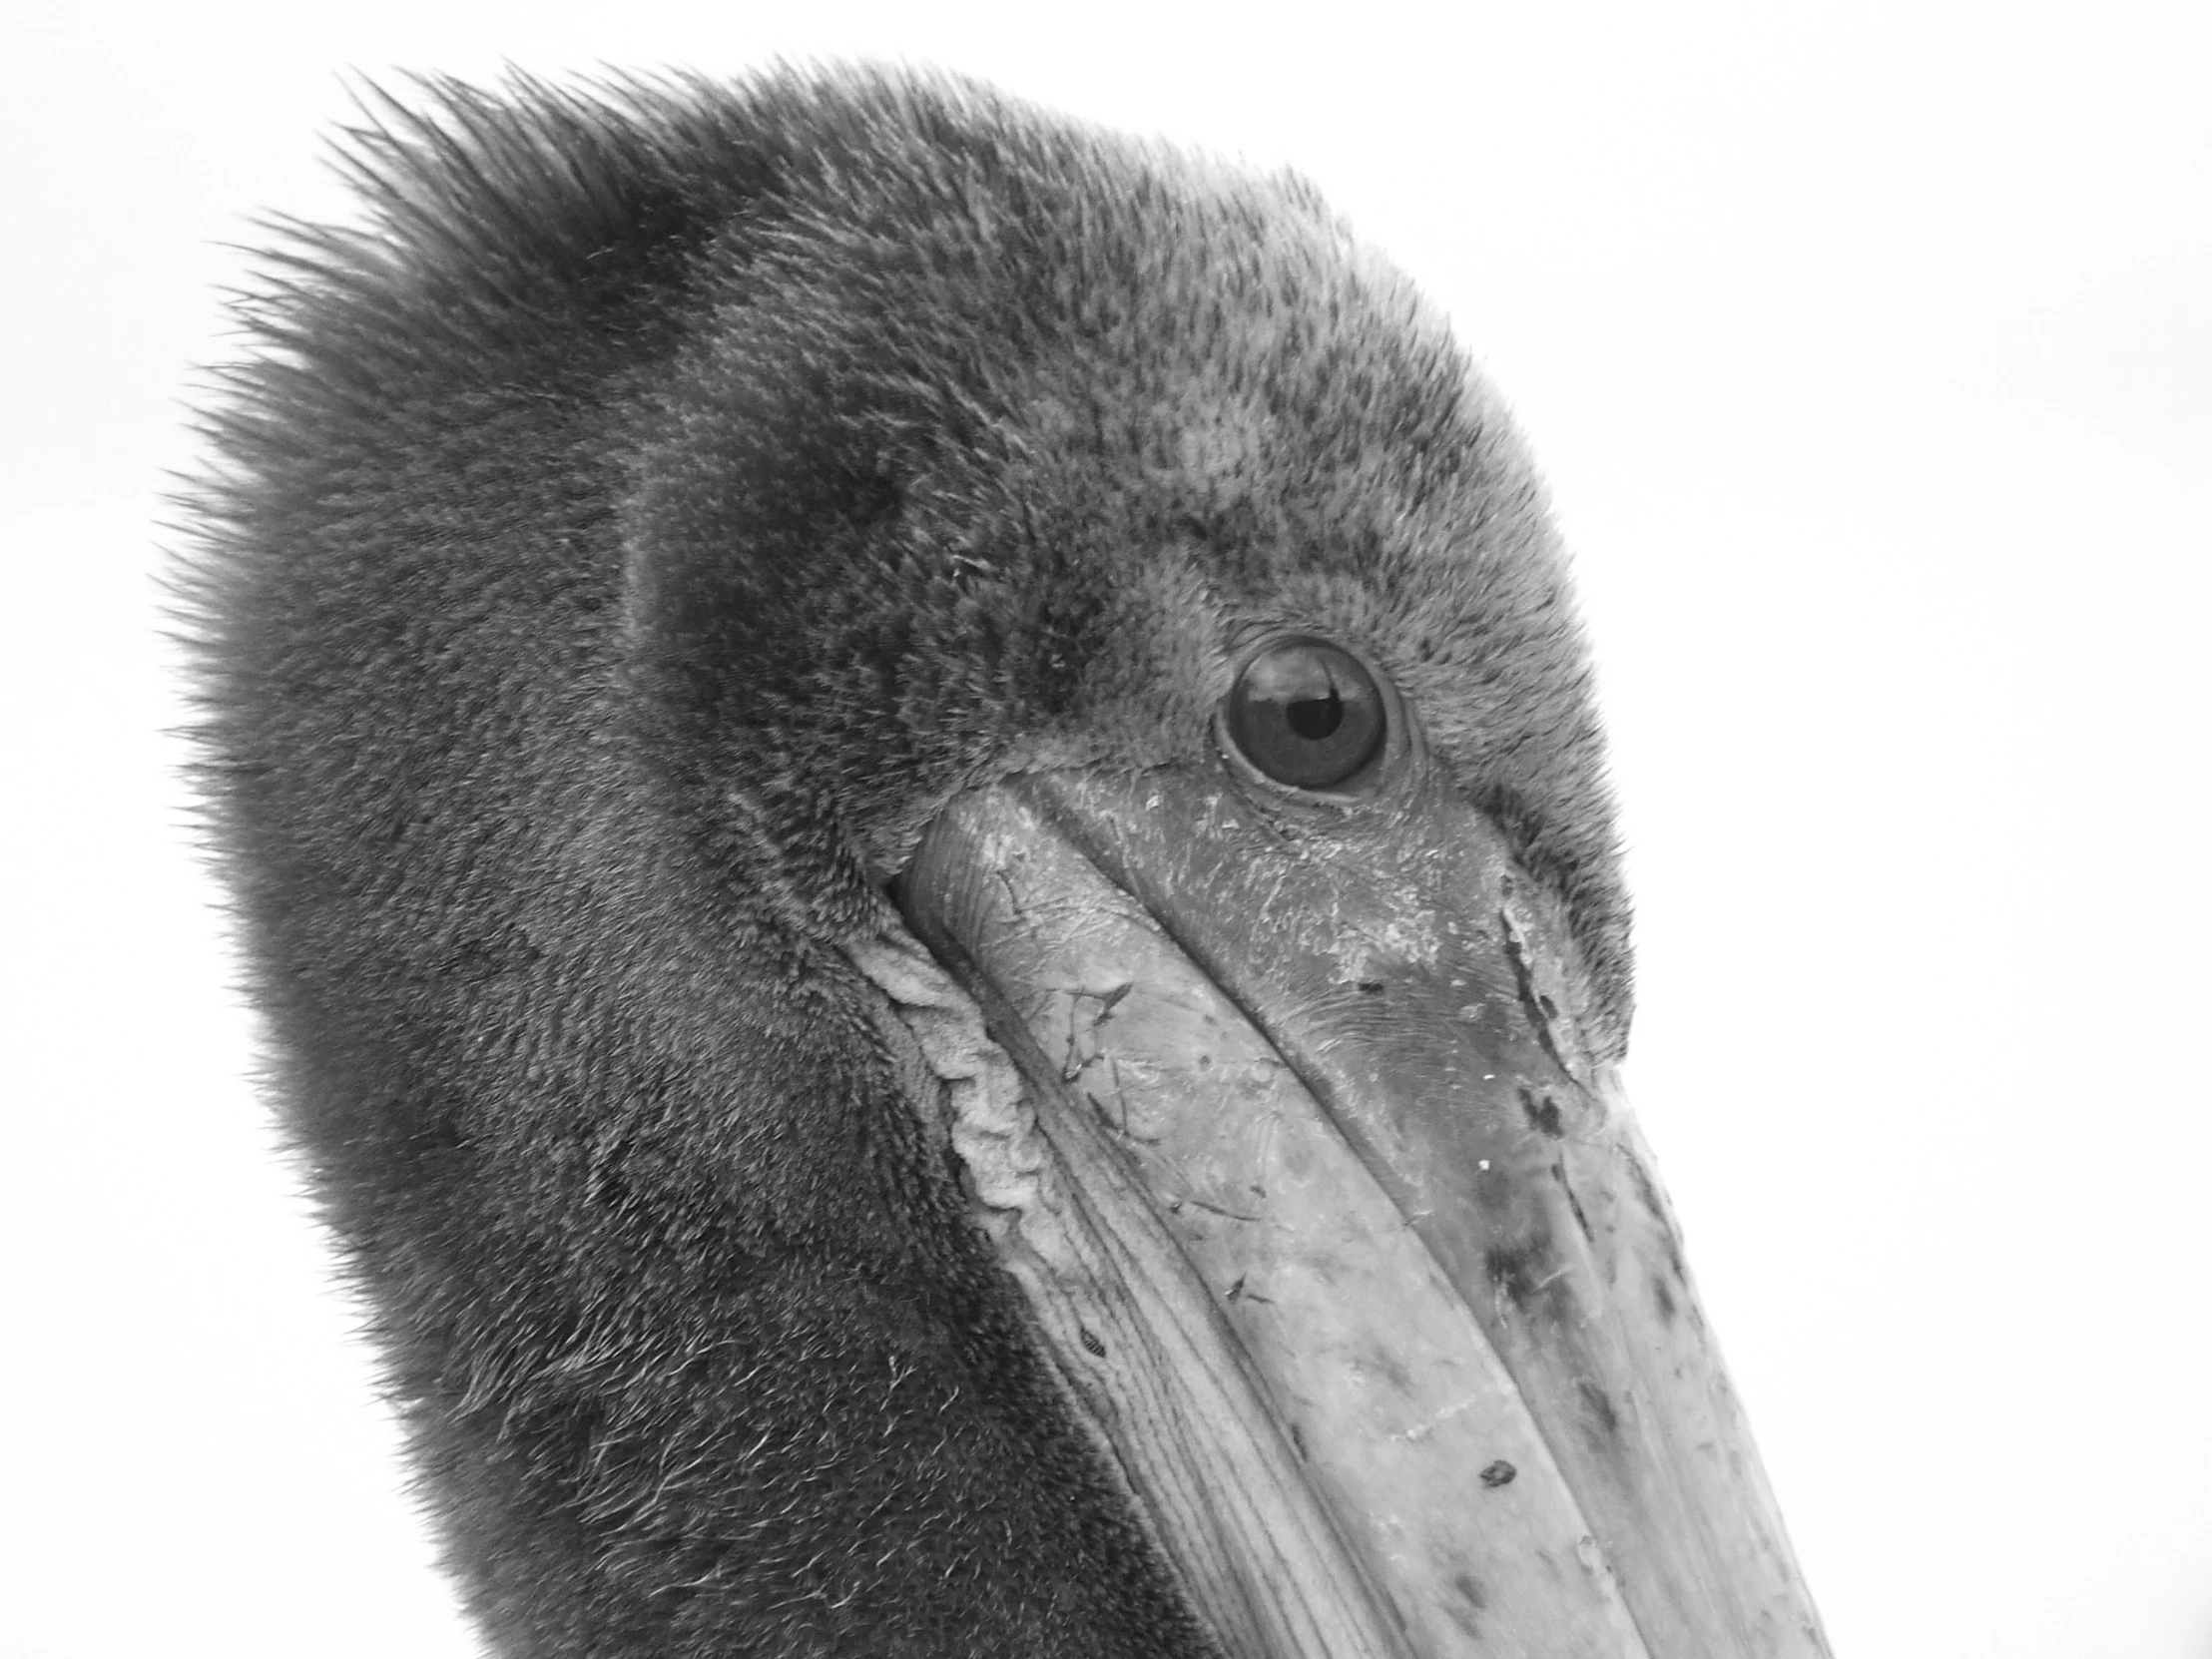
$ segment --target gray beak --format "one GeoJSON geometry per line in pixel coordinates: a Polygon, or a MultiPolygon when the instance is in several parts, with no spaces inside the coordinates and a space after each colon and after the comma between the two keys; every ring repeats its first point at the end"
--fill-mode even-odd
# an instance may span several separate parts
{"type": "Polygon", "coordinates": [[[1070,1396],[1227,1651],[1240,1656],[1496,1655],[1742,1659],[1826,1654],[1826,1643],[1682,1258],[1677,1229],[1611,1071],[1592,1063],[1580,1033],[1585,980],[1560,918],[1484,817],[1438,790],[1299,835],[1227,783],[1175,772],[1041,774],[956,800],[936,821],[899,889],[908,923],[958,981],[1021,1076],[967,1091],[951,1125],[985,1224],[1028,1303],[1070,1396]]]}

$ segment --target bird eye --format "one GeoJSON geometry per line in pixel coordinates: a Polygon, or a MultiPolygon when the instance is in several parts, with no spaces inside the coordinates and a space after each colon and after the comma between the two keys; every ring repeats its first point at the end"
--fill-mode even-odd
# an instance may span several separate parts
{"type": "Polygon", "coordinates": [[[1370,673],[1343,648],[1310,636],[1275,640],[1255,654],[1243,667],[1225,703],[1226,733],[1241,758],[1276,783],[1307,790],[1327,790],[1355,777],[1382,748],[1387,722],[1383,698],[1370,673]]]}

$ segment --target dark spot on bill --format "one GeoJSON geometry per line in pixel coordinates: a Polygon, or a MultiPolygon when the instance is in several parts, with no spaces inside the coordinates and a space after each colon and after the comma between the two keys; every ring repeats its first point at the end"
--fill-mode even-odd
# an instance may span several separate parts
{"type": "Polygon", "coordinates": [[[1484,1271],[1492,1286],[1517,1308],[1525,1306],[1537,1289],[1532,1272],[1538,1248],[1532,1244],[1516,1247],[1493,1247],[1484,1252],[1484,1271]]]}
{"type": "Polygon", "coordinates": [[[1604,1438],[1609,1439],[1617,1434],[1619,1423],[1617,1410],[1603,1389],[1593,1382],[1581,1381],[1577,1385],[1586,1413],[1593,1426],[1604,1438]]]}

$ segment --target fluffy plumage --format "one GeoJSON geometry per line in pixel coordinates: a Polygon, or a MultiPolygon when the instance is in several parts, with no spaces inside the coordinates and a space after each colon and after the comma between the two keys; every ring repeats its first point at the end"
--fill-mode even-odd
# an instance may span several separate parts
{"type": "Polygon", "coordinates": [[[284,1118],[377,1323],[397,1398],[469,1604],[508,1653],[1195,1655],[1209,1651],[1137,1521],[1029,1350],[1017,1301],[963,1215],[958,1170],[903,1098],[838,943],[868,922],[927,818],[959,787],[1039,764],[1202,765],[1237,640],[1268,624],[1322,628],[1369,651],[1421,711],[1431,750],[1567,901],[1616,1050],[1627,1027],[1626,927],[1583,660],[1538,488],[1497,404],[1400,278],[1360,250],[1296,179],[1254,179],[1060,122],[955,81],[844,73],[569,92],[521,82],[499,98],[446,84],[351,145],[368,228],[296,230],[246,313],[262,344],[215,421],[222,460],[195,569],[212,804],[276,1052],[284,1118]]]}

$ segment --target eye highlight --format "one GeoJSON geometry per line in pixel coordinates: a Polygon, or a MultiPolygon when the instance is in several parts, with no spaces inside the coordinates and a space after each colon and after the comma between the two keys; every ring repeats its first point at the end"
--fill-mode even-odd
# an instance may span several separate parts
{"type": "Polygon", "coordinates": [[[1228,739],[1244,762],[1277,784],[1321,792],[1342,784],[1362,771],[1382,749],[1389,722],[1384,700],[1370,672],[1347,651],[1327,641],[1306,635],[1270,641],[1246,662],[1224,704],[1224,726],[1228,739]]]}

